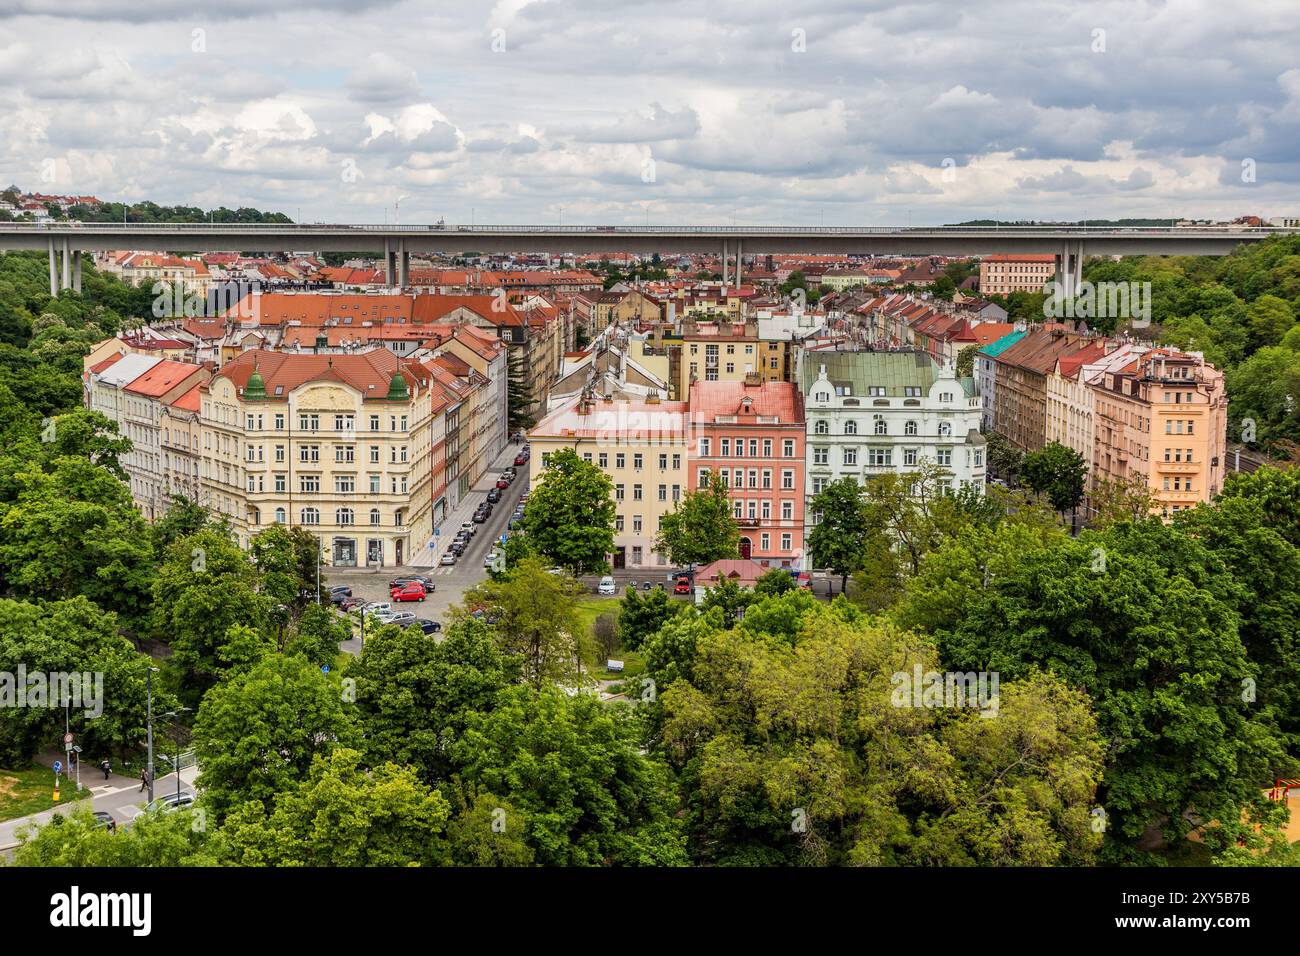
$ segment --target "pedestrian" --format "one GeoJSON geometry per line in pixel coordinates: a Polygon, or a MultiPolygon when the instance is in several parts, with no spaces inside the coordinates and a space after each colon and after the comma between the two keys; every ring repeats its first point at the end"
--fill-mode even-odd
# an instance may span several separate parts
{"type": "Polygon", "coordinates": [[[141,770],[141,781],[140,792],[143,792],[147,790],[149,782],[149,776],[148,769],[146,768],[141,770]]]}
{"type": "Polygon", "coordinates": [[[106,758],[101,762],[100,766],[104,774],[104,779],[108,780],[110,776],[111,765],[110,764],[110,759],[106,758]]]}

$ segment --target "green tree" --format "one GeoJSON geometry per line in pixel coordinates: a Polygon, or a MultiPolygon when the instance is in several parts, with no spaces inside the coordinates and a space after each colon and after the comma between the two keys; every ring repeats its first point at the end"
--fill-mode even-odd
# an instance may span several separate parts
{"type": "Polygon", "coordinates": [[[772,568],[761,576],[755,584],[754,592],[757,597],[778,596],[797,589],[797,583],[788,570],[781,568],[772,568]]]}
{"type": "Polygon", "coordinates": [[[446,827],[451,808],[440,792],[421,781],[413,769],[388,762],[367,770],[357,750],[340,748],[316,755],[305,782],[276,794],[270,813],[261,801],[250,801],[230,812],[221,829],[218,852],[236,864],[251,866],[312,866],[341,867],[439,865],[447,861],[446,827]]]}
{"type": "Polygon", "coordinates": [[[871,527],[861,488],[853,478],[843,478],[827,484],[812,500],[810,508],[816,517],[814,526],[807,536],[807,543],[814,567],[827,569],[840,577],[843,593],[849,576],[863,565],[865,539],[871,527]]]}
{"type": "Polygon", "coordinates": [[[251,669],[213,687],[204,698],[195,718],[193,741],[201,772],[196,784],[204,793],[204,803],[220,818],[243,803],[257,800],[270,809],[276,796],[294,788],[308,773],[316,756],[351,744],[355,736],[353,717],[338,678],[299,656],[269,655],[251,669]]]}
{"type": "Polygon", "coordinates": [[[1087,465],[1082,456],[1076,451],[1056,442],[1050,442],[1042,450],[1025,454],[1021,468],[1021,476],[1026,486],[1036,493],[1045,495],[1058,512],[1074,510],[1082,499],[1087,472],[1087,465]]]}
{"type": "Polygon", "coordinates": [[[495,633],[502,652],[522,660],[524,678],[536,688],[551,680],[570,683],[579,679],[588,635],[576,611],[575,600],[585,590],[575,580],[564,575],[550,573],[538,559],[528,559],[509,570],[503,580],[485,582],[465,592],[463,606],[452,611],[458,621],[468,620],[475,609],[491,609],[496,614],[495,633]]]}
{"type": "Polygon", "coordinates": [[[662,763],[641,753],[635,726],[624,709],[606,707],[590,694],[567,695],[558,689],[517,686],[502,691],[492,711],[474,716],[464,736],[454,746],[460,777],[466,784],[501,796],[525,815],[522,821],[504,820],[507,830],[526,826],[527,842],[538,864],[557,866],[623,865],[683,865],[686,858],[670,777],[662,763]]]}
{"type": "Polygon", "coordinates": [[[452,742],[460,737],[471,715],[491,709],[497,692],[514,683],[520,674],[518,665],[498,651],[491,627],[474,619],[449,625],[442,641],[431,641],[417,628],[383,627],[367,640],[360,655],[347,663],[345,674],[356,681],[356,709],[371,763],[390,761],[415,766],[427,782],[446,779],[453,771],[447,759],[452,742]]]}
{"type": "Polygon", "coordinates": [[[533,551],[577,573],[591,573],[608,569],[607,557],[613,550],[613,530],[616,511],[611,480],[602,470],[580,458],[574,450],[565,447],[551,454],[527,503],[523,525],[533,551]]]}
{"type": "Polygon", "coordinates": [[[213,861],[205,849],[210,835],[207,827],[197,825],[196,811],[138,813],[129,826],[113,833],[101,826],[87,808],[66,815],[58,813],[44,826],[24,828],[19,834],[21,845],[13,852],[12,865],[22,867],[116,868],[173,867],[202,865],[213,861]]]}
{"type": "Polygon", "coordinates": [[[510,353],[508,361],[507,397],[508,429],[512,434],[531,427],[535,421],[532,411],[535,401],[532,391],[522,351],[516,350],[510,353]]]}
{"type": "Polygon", "coordinates": [[[629,587],[621,601],[618,617],[618,636],[622,645],[632,650],[638,650],[647,638],[654,634],[671,618],[681,610],[681,606],[670,599],[663,588],[655,588],[643,598],[635,588],[629,587]]]}
{"type": "Polygon", "coordinates": [[[727,489],[716,472],[711,472],[699,490],[687,492],[668,514],[664,515],[656,538],[655,549],[674,564],[708,564],[718,560],[739,557],[739,530],[727,489]]]}

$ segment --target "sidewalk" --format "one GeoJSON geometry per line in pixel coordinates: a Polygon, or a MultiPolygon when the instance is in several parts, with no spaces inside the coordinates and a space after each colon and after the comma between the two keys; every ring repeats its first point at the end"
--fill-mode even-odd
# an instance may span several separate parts
{"type": "MultiPolygon", "coordinates": [[[[434,537],[431,547],[428,543],[418,550],[412,550],[407,566],[413,568],[430,568],[437,567],[446,544],[450,542],[456,531],[463,523],[470,521],[476,508],[488,491],[495,487],[500,472],[507,467],[513,466],[514,460],[523,448],[522,444],[513,444],[507,440],[506,446],[453,511],[449,513],[440,526],[442,533],[434,537]]],[[[523,466],[525,474],[528,466],[523,466]]]]}
{"type": "MultiPolygon", "coordinates": [[[[88,765],[82,767],[82,788],[90,792],[78,800],[68,799],[73,792],[64,777],[63,784],[64,802],[48,810],[22,817],[0,822],[0,851],[7,851],[19,845],[16,831],[31,824],[43,825],[51,820],[55,814],[69,815],[76,808],[118,810],[114,815],[121,822],[129,820],[143,810],[147,795],[140,792],[140,779],[111,773],[108,781],[104,780],[102,769],[88,765]]],[[[163,775],[159,773],[155,781],[155,797],[174,792],[176,778],[174,774],[163,775]]],[[[193,792],[199,768],[193,767],[181,770],[181,787],[193,792]]],[[[41,754],[35,760],[48,767],[56,757],[52,754],[41,754]]]]}

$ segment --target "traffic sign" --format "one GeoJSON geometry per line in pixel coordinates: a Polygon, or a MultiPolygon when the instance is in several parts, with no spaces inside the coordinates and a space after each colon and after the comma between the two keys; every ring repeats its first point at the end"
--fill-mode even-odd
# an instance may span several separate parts
{"type": "Polygon", "coordinates": [[[63,739],[63,743],[71,745],[75,736],[69,732],[64,734],[63,739]]]}
{"type": "Polygon", "coordinates": [[[54,772],[57,774],[62,770],[62,762],[57,760],[56,760],[53,765],[54,772]]]}

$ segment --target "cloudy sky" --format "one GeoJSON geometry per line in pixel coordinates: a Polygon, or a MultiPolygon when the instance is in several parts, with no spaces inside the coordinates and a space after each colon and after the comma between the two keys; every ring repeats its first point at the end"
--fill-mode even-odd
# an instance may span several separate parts
{"type": "Polygon", "coordinates": [[[497,2],[317,0],[152,0],[144,5],[86,0],[0,0],[0,179],[35,191],[93,193],[103,198],[274,209],[304,221],[448,222],[926,224],[975,218],[1292,215],[1300,213],[1300,31],[1294,0],[927,2],[720,0],[501,0],[497,2]]]}

